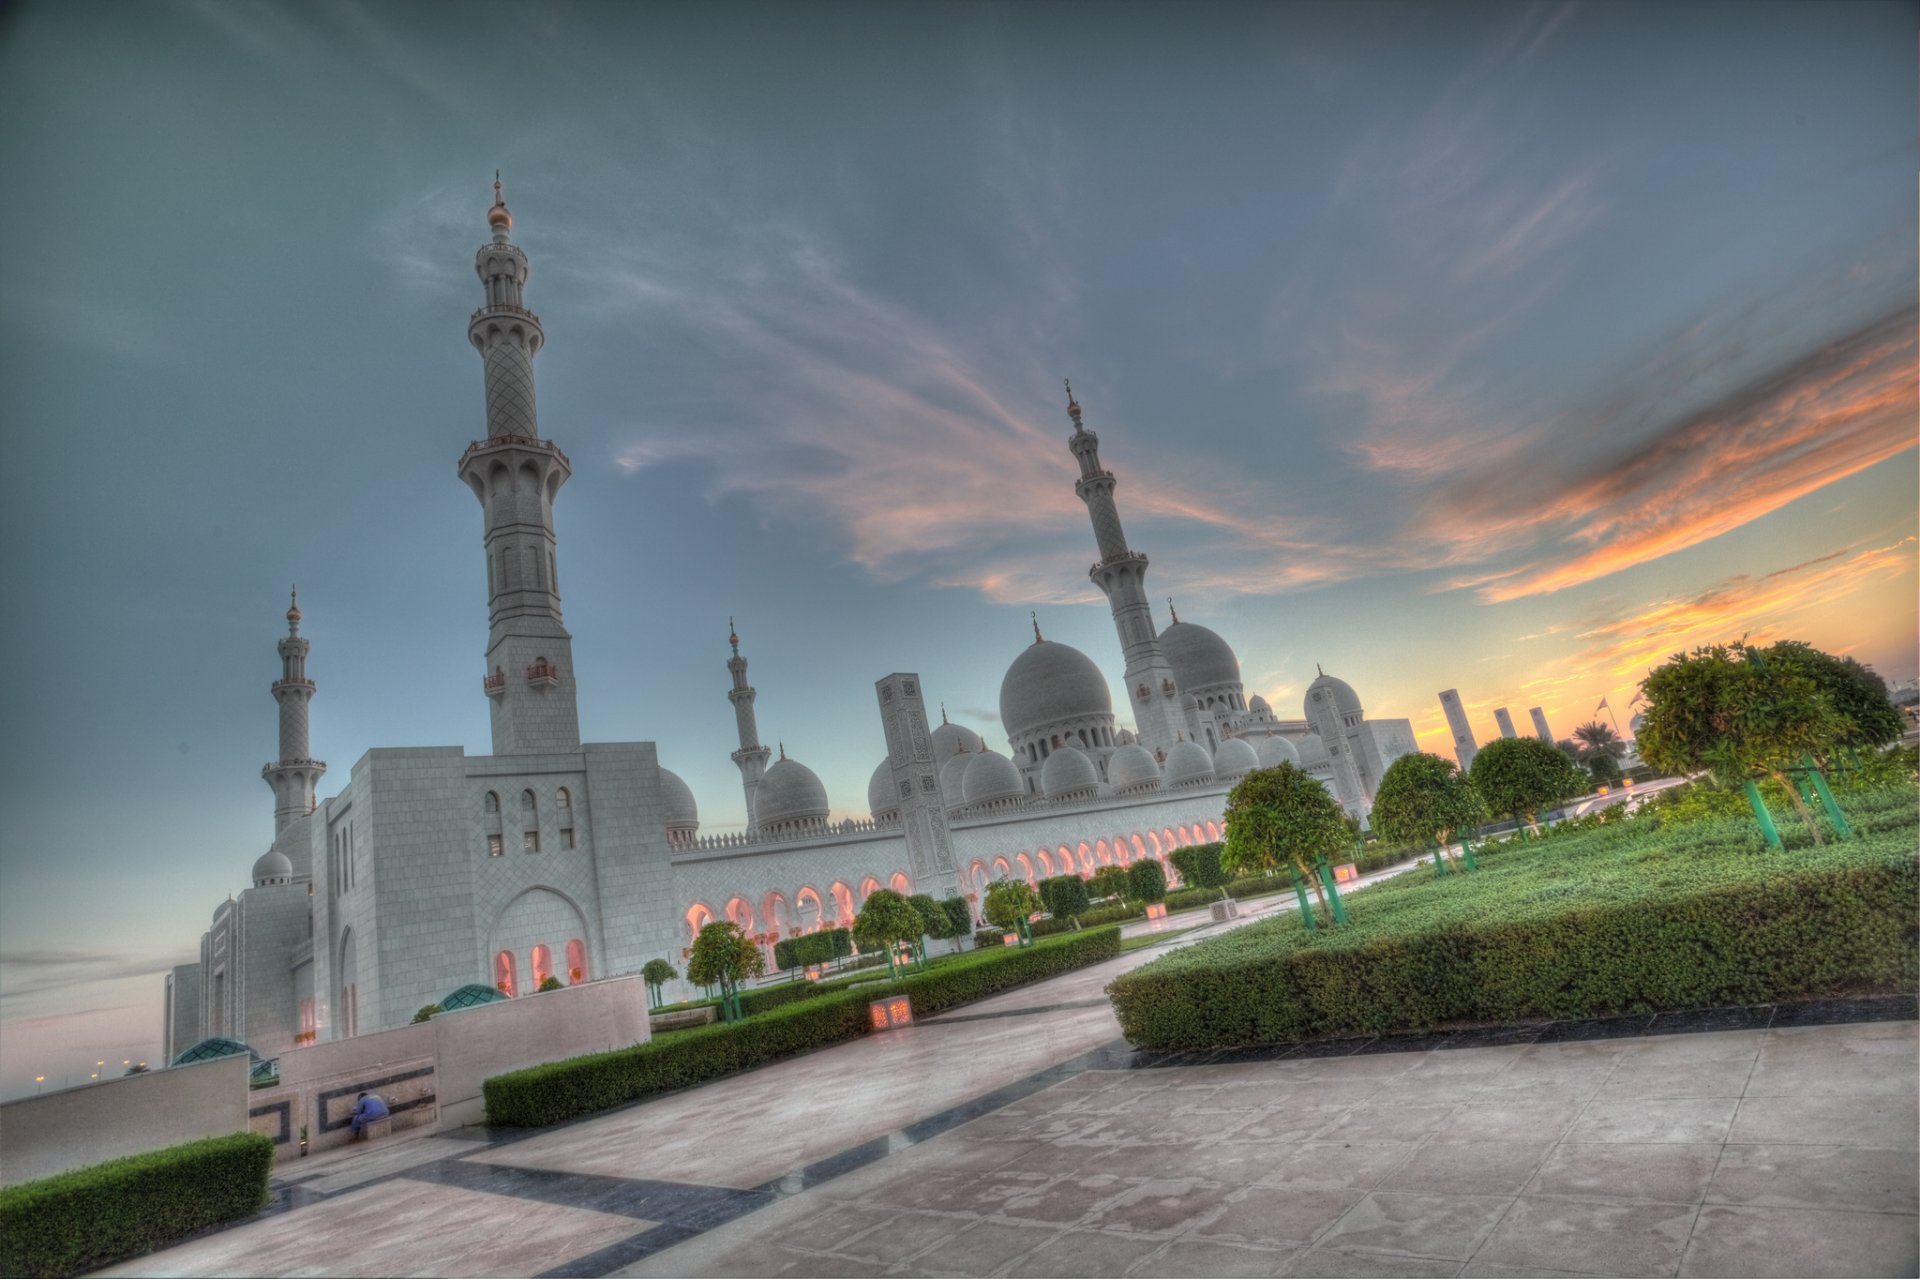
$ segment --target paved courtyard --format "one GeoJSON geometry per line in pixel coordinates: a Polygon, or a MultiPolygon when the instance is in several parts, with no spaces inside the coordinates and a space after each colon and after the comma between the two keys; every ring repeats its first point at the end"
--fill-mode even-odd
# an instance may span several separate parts
{"type": "Polygon", "coordinates": [[[1916,1024],[1911,1019],[1797,1026],[1793,1009],[1737,1011],[1716,1019],[1639,1019],[1623,1026],[1532,1029],[1517,1044],[1453,1047],[1447,1038],[1283,1058],[1144,1065],[1122,1042],[1101,986],[1152,949],[918,1024],[648,1103],[535,1134],[436,1133],[280,1166],[281,1211],[113,1269],[114,1274],[245,1275],[1913,1275],[1920,1271],[1916,1219],[1916,1024]]]}

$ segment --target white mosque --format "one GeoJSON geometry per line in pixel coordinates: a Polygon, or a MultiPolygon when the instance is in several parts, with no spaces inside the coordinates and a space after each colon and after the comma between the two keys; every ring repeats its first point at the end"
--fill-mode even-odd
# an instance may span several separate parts
{"type": "Polygon", "coordinates": [[[368,749],[336,795],[316,799],[326,765],[308,753],[309,649],[296,599],[279,650],[280,758],[262,770],[275,795],[275,838],[243,891],[216,906],[197,961],[166,976],[166,1057],[210,1036],[239,1039],[267,1058],[297,1046],[393,1028],[462,987],[529,993],[550,975],[568,983],[634,972],[656,956],[676,963],[704,923],[727,917],[762,942],[848,922],[875,888],[978,899],[992,879],[1091,872],[1218,838],[1226,794],[1247,770],[1288,761],[1319,777],[1350,813],[1363,818],[1387,763],[1417,748],[1408,720],[1368,720],[1352,687],[1324,673],[1307,690],[1304,719],[1284,720],[1243,688],[1236,654],[1213,630],[1178,620],[1158,631],[1144,587],[1148,556],[1126,545],[1109,472],[1069,390],[1070,439],[1100,554],[1089,575],[1111,600],[1134,727],[1119,722],[1104,673],[1086,654],[1040,635],[1011,661],[998,697],[1007,753],[945,716],[931,728],[919,676],[897,672],[875,682],[885,751],[869,781],[870,819],[830,823],[826,787],[803,763],[761,745],[738,634],[728,664],[748,822],[745,833],[703,836],[690,787],[658,763],[654,742],[581,743],[570,635],[563,625],[553,506],[571,466],[537,422],[532,363],[545,334],[521,295],[530,270],[497,187],[475,266],[486,295],[467,331],[484,364],[488,436],[465,449],[458,471],[482,508],[491,614],[481,691],[490,704],[493,754],[475,757],[458,747],[368,749]]]}

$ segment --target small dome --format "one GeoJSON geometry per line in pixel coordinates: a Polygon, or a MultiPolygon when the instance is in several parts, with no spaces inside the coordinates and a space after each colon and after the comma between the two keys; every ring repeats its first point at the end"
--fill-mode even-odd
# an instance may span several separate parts
{"type": "MultiPolygon", "coordinates": [[[[659,773],[665,816],[665,826],[669,829],[697,830],[699,823],[696,801],[688,785],[676,774],[665,768],[660,768],[659,773]]],[[[756,807],[760,801],[756,796],[756,807]]]]}
{"type": "Polygon", "coordinates": [[[868,797],[871,816],[877,821],[897,815],[901,803],[896,795],[891,760],[882,759],[869,780],[868,797]]]}
{"type": "Polygon", "coordinates": [[[462,985],[437,1001],[443,1012],[454,1011],[483,1004],[505,1000],[507,996],[494,987],[477,984],[462,985]]]}
{"type": "Polygon", "coordinates": [[[1132,790],[1156,787],[1160,781],[1160,768],[1153,756],[1146,748],[1136,743],[1120,747],[1109,757],[1108,766],[1109,783],[1116,794],[1132,790]]]}
{"type": "Polygon", "coordinates": [[[1117,745],[1129,745],[1136,744],[1138,739],[1132,730],[1120,729],[1115,735],[1115,741],[1117,745]]]}
{"type": "Polygon", "coordinates": [[[1248,701],[1248,706],[1251,711],[1262,713],[1271,714],[1270,704],[1261,696],[1255,693],[1248,701]]]}
{"type": "Polygon", "coordinates": [[[1161,632],[1160,639],[1163,651],[1181,689],[1197,689],[1219,684],[1239,684],[1241,677],[1237,657],[1224,639],[1206,627],[1184,622],[1176,622],[1161,632]]]}
{"type": "Polygon", "coordinates": [[[291,882],[293,871],[290,859],[274,849],[269,849],[253,866],[252,879],[255,886],[260,887],[291,882]]]}
{"type": "Polygon", "coordinates": [[[1323,741],[1317,734],[1307,734],[1293,741],[1301,766],[1309,770],[1330,765],[1330,758],[1323,741]]]}
{"type": "Polygon", "coordinates": [[[825,821],[830,807],[824,786],[811,769],[793,759],[783,757],[774,763],[761,778],[755,794],[753,821],[758,828],[766,829],[798,821],[825,821]]]}
{"type": "Polygon", "coordinates": [[[1221,779],[1237,778],[1260,766],[1259,756],[1252,745],[1242,739],[1234,738],[1223,742],[1215,753],[1212,762],[1215,775],[1221,779]]]}
{"type": "Polygon", "coordinates": [[[1047,798],[1056,799],[1082,793],[1097,793],[1099,785],[1098,773],[1092,760],[1077,748],[1063,746],[1050,754],[1041,767],[1041,786],[1047,798]]]}
{"type": "Polygon", "coordinates": [[[1331,698],[1336,713],[1341,716],[1358,716],[1363,714],[1361,702],[1353,688],[1343,680],[1322,673],[1309,686],[1303,708],[1307,717],[1311,721],[1317,691],[1323,692],[1331,698]]]}
{"type": "Polygon", "coordinates": [[[1213,780],[1215,774],[1212,760],[1203,746],[1191,740],[1180,740],[1169,751],[1164,770],[1165,785],[1169,787],[1195,785],[1213,780]]]}
{"type": "Polygon", "coordinates": [[[177,1066],[233,1055],[244,1054],[254,1061],[260,1061],[259,1055],[247,1043],[223,1037],[212,1037],[198,1042],[185,1049],[174,1058],[171,1064],[177,1066]]]}
{"type": "Polygon", "coordinates": [[[1272,768],[1284,763],[1299,767],[1302,759],[1300,751],[1296,749],[1296,744],[1283,736],[1273,735],[1260,740],[1257,750],[1259,765],[1263,768],[1272,768]]]}
{"type": "Polygon", "coordinates": [[[980,735],[962,725],[945,721],[943,710],[943,723],[932,730],[930,737],[935,765],[940,765],[961,751],[976,752],[984,749],[984,742],[980,735]]]}
{"type": "Polygon", "coordinates": [[[995,801],[1024,797],[1027,793],[1024,782],[1016,765],[1008,758],[991,751],[985,751],[973,755],[967,766],[963,779],[963,799],[966,804],[981,804],[995,801]]]}
{"type": "Polygon", "coordinates": [[[950,758],[939,769],[938,780],[943,806],[950,809],[958,807],[964,803],[964,776],[974,756],[973,752],[963,751],[950,758]]]}
{"type": "Polygon", "coordinates": [[[1000,692],[1000,707],[1003,725],[1010,740],[1065,720],[1112,715],[1112,701],[1105,677],[1091,659],[1070,645],[1039,639],[1022,651],[1006,671],[1000,692]]]}

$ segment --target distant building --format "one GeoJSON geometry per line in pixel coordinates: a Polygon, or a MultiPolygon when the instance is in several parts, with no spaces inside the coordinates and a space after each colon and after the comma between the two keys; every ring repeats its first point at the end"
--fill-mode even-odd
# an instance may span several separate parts
{"type": "Polygon", "coordinates": [[[1451,689],[1439,693],[1439,698],[1453,736],[1455,753],[1459,766],[1463,771],[1469,769],[1477,752],[1477,744],[1457,690],[1451,689]]]}
{"type": "Polygon", "coordinates": [[[1535,732],[1538,738],[1551,744],[1556,740],[1550,730],[1542,708],[1531,708],[1530,713],[1535,732]]]}
{"type": "Polygon", "coordinates": [[[1508,708],[1502,707],[1495,710],[1495,717],[1502,737],[1508,739],[1516,738],[1517,734],[1508,708]]]}

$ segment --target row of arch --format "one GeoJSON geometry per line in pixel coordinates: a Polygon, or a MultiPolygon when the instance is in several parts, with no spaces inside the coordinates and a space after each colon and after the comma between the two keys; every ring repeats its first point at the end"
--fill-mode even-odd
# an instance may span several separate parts
{"type": "MultiPolygon", "coordinates": [[[[524,993],[535,992],[550,977],[556,977],[553,949],[544,942],[533,946],[530,954],[531,982],[523,988],[520,984],[518,957],[514,951],[505,949],[496,952],[494,963],[494,984],[503,995],[512,998],[524,993]]],[[[567,986],[587,981],[587,953],[584,941],[576,938],[568,941],[566,948],[566,971],[562,980],[567,986]]]]}
{"type": "Polygon", "coordinates": [[[1066,874],[1090,876],[1102,866],[1127,865],[1151,857],[1166,865],[1171,879],[1176,877],[1167,859],[1173,850],[1195,844],[1219,841],[1222,830],[1216,821],[1207,821],[1098,838],[1091,843],[1081,839],[1073,846],[1061,844],[1051,850],[1042,848],[974,859],[966,869],[964,879],[975,894],[983,894],[991,883],[1002,878],[1023,879],[1034,885],[1041,879],[1066,874]]]}
{"type": "Polygon", "coordinates": [[[911,880],[904,871],[895,871],[884,884],[874,873],[858,879],[856,888],[843,881],[833,881],[825,892],[808,883],[790,897],[776,889],[762,895],[757,905],[743,896],[730,897],[719,911],[705,901],[695,902],[684,912],[690,941],[708,924],[724,918],[734,923],[749,937],[770,933],[780,938],[825,927],[851,927],[860,909],[870,894],[883,886],[907,896],[914,892],[911,880]]]}

